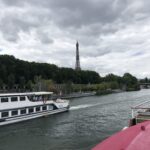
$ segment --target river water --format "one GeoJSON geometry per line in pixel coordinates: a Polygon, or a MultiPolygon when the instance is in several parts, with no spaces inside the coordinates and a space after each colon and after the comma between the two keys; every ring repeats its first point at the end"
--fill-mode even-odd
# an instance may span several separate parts
{"type": "Polygon", "coordinates": [[[140,90],[142,91],[130,92],[125,92],[116,94],[112,94],[104,96],[96,96],[88,97],[73,99],[70,102],[71,107],[69,112],[58,114],[43,118],[36,119],[16,124],[0,127],[0,150],[61,150],[89,150],[98,143],[111,135],[116,132],[122,129],[123,127],[128,125],[128,121],[131,116],[131,112],[130,108],[131,106],[150,99],[150,90],[140,90]]]}

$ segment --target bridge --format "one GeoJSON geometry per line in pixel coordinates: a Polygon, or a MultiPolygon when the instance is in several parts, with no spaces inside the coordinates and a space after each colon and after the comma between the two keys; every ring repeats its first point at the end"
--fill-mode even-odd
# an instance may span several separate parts
{"type": "Polygon", "coordinates": [[[150,83],[139,83],[141,89],[149,89],[150,87],[150,83]]]}

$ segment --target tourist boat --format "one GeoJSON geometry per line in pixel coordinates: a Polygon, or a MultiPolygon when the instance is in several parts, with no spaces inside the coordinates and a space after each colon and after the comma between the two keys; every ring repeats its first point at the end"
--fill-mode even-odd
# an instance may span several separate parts
{"type": "Polygon", "coordinates": [[[147,101],[143,102],[135,106],[131,107],[132,113],[132,117],[129,123],[129,126],[132,126],[142,122],[150,120],[150,101],[147,101]]]}
{"type": "Polygon", "coordinates": [[[36,118],[62,112],[70,110],[69,109],[69,101],[60,99],[52,100],[52,96],[53,92],[31,92],[29,93],[14,93],[0,94],[0,126],[4,125],[18,122],[36,118]]]}
{"type": "Polygon", "coordinates": [[[150,148],[150,121],[147,121],[140,123],[134,126],[130,127],[115,134],[103,141],[99,144],[95,146],[92,150],[149,150],[150,148]]]}
{"type": "Polygon", "coordinates": [[[131,107],[132,113],[132,119],[130,119],[129,123],[129,127],[126,127],[122,130],[103,141],[94,147],[92,150],[112,150],[110,149],[117,150],[149,150],[150,148],[150,108],[150,101],[146,101],[144,102],[139,104],[135,106],[131,107]]]}

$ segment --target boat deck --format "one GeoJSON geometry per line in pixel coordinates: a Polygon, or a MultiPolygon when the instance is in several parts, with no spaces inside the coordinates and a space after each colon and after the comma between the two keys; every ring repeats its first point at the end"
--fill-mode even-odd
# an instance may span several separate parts
{"type": "Polygon", "coordinates": [[[136,123],[139,123],[150,120],[150,114],[148,115],[139,114],[136,118],[136,123]]]}
{"type": "Polygon", "coordinates": [[[142,122],[150,120],[150,101],[146,101],[144,102],[139,104],[133,107],[131,107],[132,111],[132,120],[136,121],[135,122],[135,124],[134,125],[142,122]]]}

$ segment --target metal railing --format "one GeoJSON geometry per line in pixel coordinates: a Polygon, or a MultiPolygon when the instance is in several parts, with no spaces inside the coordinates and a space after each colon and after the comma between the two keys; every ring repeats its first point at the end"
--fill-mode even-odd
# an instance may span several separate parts
{"type": "Polygon", "coordinates": [[[139,104],[135,106],[133,106],[131,107],[132,113],[132,118],[136,118],[138,116],[136,115],[142,114],[148,116],[150,116],[150,100],[148,101],[146,101],[139,104]]]}

